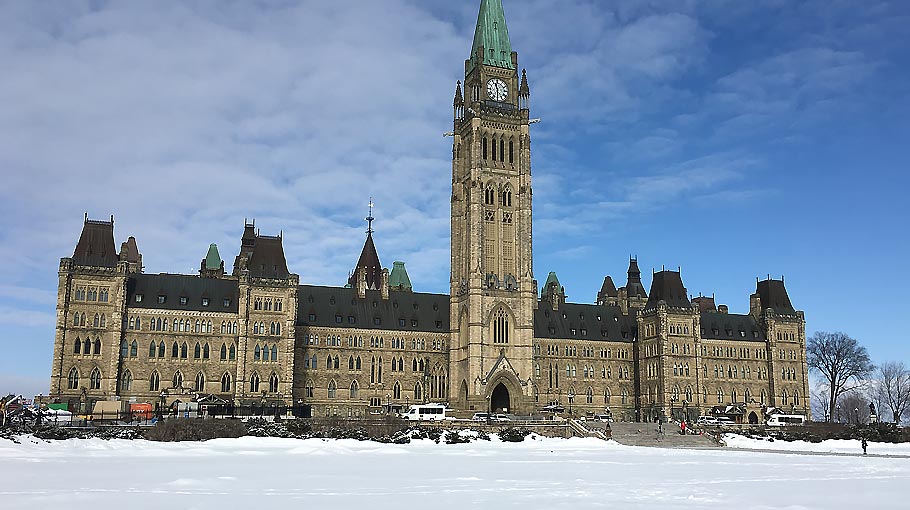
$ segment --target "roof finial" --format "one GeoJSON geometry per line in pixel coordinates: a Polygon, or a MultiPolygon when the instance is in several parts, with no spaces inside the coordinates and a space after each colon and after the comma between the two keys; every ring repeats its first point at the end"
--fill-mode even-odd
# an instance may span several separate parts
{"type": "Polygon", "coordinates": [[[368,206],[369,206],[369,213],[368,217],[364,218],[368,221],[368,230],[365,232],[369,235],[371,235],[373,231],[372,228],[372,221],[375,219],[372,214],[372,210],[374,206],[374,204],[371,196],[370,199],[368,206]]]}

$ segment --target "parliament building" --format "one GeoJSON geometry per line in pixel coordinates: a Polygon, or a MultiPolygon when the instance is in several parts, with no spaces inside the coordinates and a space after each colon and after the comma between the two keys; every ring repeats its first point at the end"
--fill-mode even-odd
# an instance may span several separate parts
{"type": "Polygon", "coordinates": [[[721,408],[741,414],[743,421],[759,421],[767,407],[809,415],[804,313],[793,308],[782,279],[758,280],[746,314],[733,314],[709,297],[690,297],[678,270],[653,272],[649,289],[643,284],[637,260],[632,258],[622,287],[608,275],[592,303],[570,303],[554,272],[539,286],[532,265],[532,184],[528,78],[511,46],[501,0],[482,0],[474,38],[453,102],[450,289],[448,295],[415,292],[402,261],[383,269],[369,227],[363,249],[350,274],[339,276],[340,287],[305,285],[287,265],[281,236],[262,235],[253,223],[245,222],[238,250],[229,273],[216,245],[210,245],[197,274],[146,274],[135,237],[116,245],[113,221],[86,220],[72,256],[61,258],[50,396],[77,408],[98,400],[159,403],[196,400],[244,405],[265,402],[310,406],[315,416],[365,416],[424,402],[443,402],[459,412],[497,410],[526,415],[559,408],[576,415],[611,412],[616,420],[650,420],[656,417],[692,418],[721,408]]]}

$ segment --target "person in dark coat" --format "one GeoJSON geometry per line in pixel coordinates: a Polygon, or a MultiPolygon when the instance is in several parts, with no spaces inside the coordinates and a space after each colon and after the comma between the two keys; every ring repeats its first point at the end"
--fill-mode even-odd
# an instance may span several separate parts
{"type": "Polygon", "coordinates": [[[868,444],[866,439],[862,437],[861,444],[863,450],[863,454],[866,455],[867,453],[867,446],[868,444]]]}

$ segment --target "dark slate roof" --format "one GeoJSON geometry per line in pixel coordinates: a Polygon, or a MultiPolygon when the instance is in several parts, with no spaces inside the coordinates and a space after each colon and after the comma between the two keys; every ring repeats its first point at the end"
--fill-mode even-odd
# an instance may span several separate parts
{"type": "Polygon", "coordinates": [[[606,276],[603,283],[602,287],[598,295],[598,299],[603,299],[607,297],[617,297],[618,293],[614,283],[610,276],[606,276]]]}
{"type": "Polygon", "coordinates": [[[115,248],[113,230],[114,226],[113,221],[88,220],[86,217],[81,235],[73,255],[73,261],[75,265],[102,267],[117,267],[118,255],[115,248]]]}
{"type": "Polygon", "coordinates": [[[717,311],[715,303],[714,297],[700,296],[699,297],[693,298],[692,302],[698,305],[700,312],[713,312],[717,311]]]}
{"type": "Polygon", "coordinates": [[[701,338],[708,339],[750,341],[765,341],[765,336],[755,319],[752,315],[729,314],[713,312],[702,312],[701,317],[701,338]]]}
{"type": "Polygon", "coordinates": [[[382,299],[381,291],[375,290],[368,290],[364,299],[359,298],[355,289],[343,287],[329,287],[301,285],[298,289],[297,325],[342,328],[352,328],[386,330],[398,330],[420,332],[449,332],[449,296],[442,294],[392,292],[387,300],[382,299]]]}
{"type": "Polygon", "coordinates": [[[647,303],[646,308],[650,308],[656,306],[658,302],[662,300],[666,302],[667,306],[674,307],[690,307],[691,305],[688,299],[686,290],[681,279],[680,273],[667,270],[663,270],[654,274],[651,287],[650,296],[647,303]]]}
{"type": "Polygon", "coordinates": [[[130,236],[127,241],[121,244],[121,251],[119,255],[121,259],[131,263],[140,263],[140,252],[139,252],[136,240],[133,236],[130,236]]]}
{"type": "Polygon", "coordinates": [[[632,342],[637,335],[637,328],[635,319],[631,316],[623,315],[620,307],[592,304],[563,303],[558,310],[554,310],[549,306],[542,304],[534,312],[534,338],[543,338],[602,341],[632,342]]]}
{"type": "Polygon", "coordinates": [[[288,269],[282,244],[282,238],[279,236],[257,236],[247,266],[251,277],[266,278],[287,279],[290,274],[288,269]]]}
{"type": "Polygon", "coordinates": [[[202,278],[198,276],[165,274],[135,274],[130,277],[127,283],[127,302],[130,307],[171,310],[181,310],[238,313],[239,282],[234,280],[211,278],[202,278]],[[209,306],[202,306],[202,298],[209,298],[209,306]],[[137,303],[135,297],[138,293],[142,295],[142,301],[137,303]],[[165,296],[164,303],[158,303],[158,296],[165,296]],[[186,297],[186,305],[180,305],[181,297],[186,297]],[[229,306],[224,306],[224,299],[229,299],[229,306]]]}
{"type": "Polygon", "coordinates": [[[362,268],[366,274],[367,289],[379,289],[382,281],[382,267],[370,232],[369,231],[359,259],[348,281],[349,286],[356,286],[357,271],[362,268]]]}
{"type": "Polygon", "coordinates": [[[648,296],[641,282],[641,274],[637,263],[637,259],[633,258],[631,259],[627,275],[627,283],[625,287],[628,297],[648,297],[648,296]]]}
{"type": "Polygon", "coordinates": [[[778,280],[768,279],[757,283],[757,292],[760,297],[761,305],[762,309],[773,308],[775,312],[786,314],[795,314],[796,311],[792,305],[787,292],[785,288],[783,280],[778,280]]]}

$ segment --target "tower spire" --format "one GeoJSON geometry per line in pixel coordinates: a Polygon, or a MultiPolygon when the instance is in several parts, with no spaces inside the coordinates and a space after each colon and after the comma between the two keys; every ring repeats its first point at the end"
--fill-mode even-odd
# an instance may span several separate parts
{"type": "Polygon", "coordinates": [[[375,219],[372,214],[372,210],[374,206],[371,196],[368,206],[369,206],[369,213],[365,220],[368,221],[368,230],[365,232],[370,236],[373,232],[372,227],[372,223],[375,219]]]}
{"type": "Polygon", "coordinates": [[[512,50],[502,4],[502,0],[481,0],[480,8],[473,42],[468,71],[480,64],[484,64],[507,69],[515,69],[512,59],[512,50]]]}

